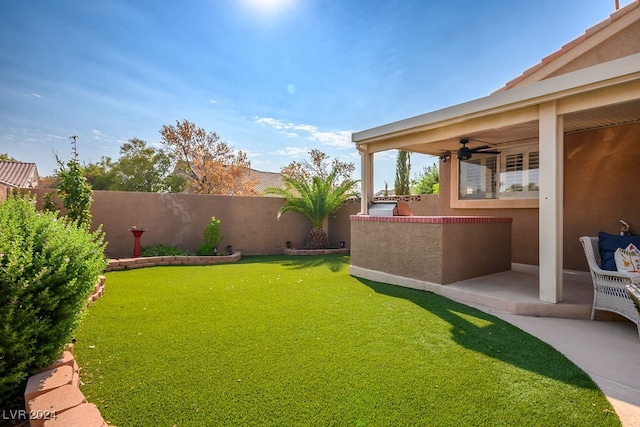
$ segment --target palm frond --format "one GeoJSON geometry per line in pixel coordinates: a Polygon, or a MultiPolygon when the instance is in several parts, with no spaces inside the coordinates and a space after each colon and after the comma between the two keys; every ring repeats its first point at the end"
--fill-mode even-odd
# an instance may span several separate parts
{"type": "Polygon", "coordinates": [[[334,170],[325,177],[315,176],[310,179],[297,179],[287,176],[283,177],[284,183],[284,188],[271,187],[265,190],[265,193],[283,197],[285,202],[278,212],[278,219],[286,212],[293,212],[305,215],[311,222],[313,227],[321,228],[325,219],[338,208],[348,198],[355,194],[354,187],[358,180],[347,179],[337,184],[338,171],[334,170]]]}

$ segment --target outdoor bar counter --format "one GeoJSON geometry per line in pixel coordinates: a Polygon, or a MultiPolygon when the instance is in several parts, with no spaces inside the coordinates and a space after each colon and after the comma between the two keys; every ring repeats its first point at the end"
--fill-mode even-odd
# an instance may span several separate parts
{"type": "Polygon", "coordinates": [[[512,218],[481,216],[385,216],[351,215],[351,260],[350,273],[354,276],[392,283],[389,279],[397,276],[437,284],[447,284],[475,277],[511,270],[511,228],[512,218]]]}

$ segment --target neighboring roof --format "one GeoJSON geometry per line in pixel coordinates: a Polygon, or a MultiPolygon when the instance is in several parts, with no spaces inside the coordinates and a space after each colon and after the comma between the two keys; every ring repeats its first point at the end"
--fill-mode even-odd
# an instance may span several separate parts
{"type": "Polygon", "coordinates": [[[39,178],[36,165],[35,163],[29,163],[10,161],[0,161],[0,184],[2,184],[10,187],[27,188],[36,188],[38,183],[39,178]]]}
{"type": "Polygon", "coordinates": [[[258,170],[250,169],[250,178],[258,182],[254,188],[257,194],[262,196],[266,188],[271,187],[283,187],[283,182],[282,177],[280,173],[259,171],[258,170]]]}
{"type": "Polygon", "coordinates": [[[608,18],[586,30],[584,34],[564,45],[558,50],[543,58],[541,62],[525,71],[518,77],[508,82],[495,92],[507,90],[519,86],[616,59],[640,52],[640,0],[635,0],[626,6],[612,13],[608,18]]]}

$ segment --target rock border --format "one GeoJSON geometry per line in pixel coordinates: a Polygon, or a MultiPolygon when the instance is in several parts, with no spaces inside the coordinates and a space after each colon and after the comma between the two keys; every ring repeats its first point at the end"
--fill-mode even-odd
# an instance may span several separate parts
{"type": "Polygon", "coordinates": [[[105,269],[106,272],[158,266],[173,265],[210,265],[222,263],[235,262],[241,259],[242,252],[235,252],[231,255],[219,256],[166,256],[146,257],[132,258],[110,259],[108,265],[105,269]]]}
{"type": "Polygon", "coordinates": [[[339,254],[349,254],[349,248],[325,249],[315,249],[317,250],[309,249],[295,249],[283,248],[282,254],[287,255],[299,256],[306,255],[316,255],[339,254]]]}

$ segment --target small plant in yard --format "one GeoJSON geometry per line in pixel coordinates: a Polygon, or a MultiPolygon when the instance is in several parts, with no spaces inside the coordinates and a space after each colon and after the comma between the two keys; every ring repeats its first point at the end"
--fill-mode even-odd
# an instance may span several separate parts
{"type": "Polygon", "coordinates": [[[189,256],[194,254],[189,251],[181,249],[175,246],[169,246],[158,244],[150,247],[142,248],[141,253],[142,258],[143,257],[168,256],[189,256]]]}
{"type": "Polygon", "coordinates": [[[35,200],[28,196],[10,195],[6,201],[0,204],[0,404],[24,390],[24,381],[37,370],[53,362],[61,353],[65,345],[69,343],[87,305],[87,298],[105,267],[103,235],[100,229],[90,234],[82,224],[64,221],[53,212],[36,212],[35,200]]]}
{"type": "Polygon", "coordinates": [[[204,242],[198,247],[197,252],[198,255],[215,255],[214,248],[217,248],[222,240],[224,239],[224,235],[220,231],[220,227],[221,223],[220,220],[213,216],[210,222],[205,229],[204,234],[204,242]]]}
{"type": "Polygon", "coordinates": [[[92,197],[93,192],[90,185],[82,174],[81,167],[78,158],[76,143],[77,136],[71,136],[73,158],[68,161],[66,165],[56,156],[56,160],[59,167],[58,176],[60,180],[58,187],[58,194],[66,211],[66,215],[71,221],[75,221],[87,227],[90,225],[91,217],[91,213],[90,208],[93,200],[92,197]]]}

